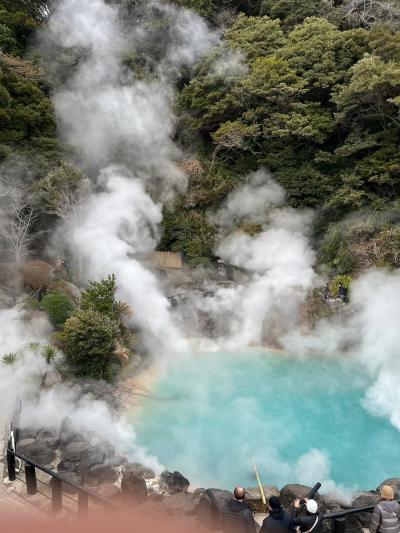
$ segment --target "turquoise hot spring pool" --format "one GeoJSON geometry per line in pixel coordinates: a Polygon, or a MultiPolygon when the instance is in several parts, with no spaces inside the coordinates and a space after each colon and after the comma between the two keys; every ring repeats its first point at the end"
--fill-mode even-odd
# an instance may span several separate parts
{"type": "Polygon", "coordinates": [[[152,392],[158,399],[146,400],[133,417],[138,444],[142,445],[168,469],[181,471],[195,486],[229,488],[239,483],[249,487],[256,484],[251,458],[255,458],[263,483],[281,486],[290,482],[302,482],[308,484],[319,481],[331,480],[340,487],[374,489],[384,478],[399,476],[400,434],[386,419],[370,415],[363,405],[363,397],[372,380],[353,361],[318,358],[307,359],[256,350],[237,353],[230,352],[197,354],[173,360],[157,379],[152,392]]]}

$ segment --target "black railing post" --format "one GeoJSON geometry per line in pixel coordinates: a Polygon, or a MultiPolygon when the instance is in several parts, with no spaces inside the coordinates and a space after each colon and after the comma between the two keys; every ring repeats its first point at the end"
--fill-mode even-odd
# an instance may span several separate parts
{"type": "Polygon", "coordinates": [[[27,494],[30,495],[35,495],[37,492],[37,488],[36,471],[34,466],[30,464],[26,463],[25,466],[25,476],[27,488],[27,494]]]}
{"type": "Polygon", "coordinates": [[[8,477],[9,481],[15,481],[16,477],[16,462],[14,454],[7,450],[7,461],[8,477]]]}
{"type": "Polygon", "coordinates": [[[333,520],[333,533],[345,533],[346,525],[346,518],[344,517],[339,517],[334,519],[333,520]]]}
{"type": "Polygon", "coordinates": [[[52,495],[52,510],[53,512],[57,512],[61,510],[62,508],[62,483],[61,479],[54,477],[53,477],[51,481],[52,495]]]}
{"type": "Polygon", "coordinates": [[[86,518],[88,514],[88,496],[87,492],[79,491],[78,498],[78,514],[80,518],[86,518]]]}

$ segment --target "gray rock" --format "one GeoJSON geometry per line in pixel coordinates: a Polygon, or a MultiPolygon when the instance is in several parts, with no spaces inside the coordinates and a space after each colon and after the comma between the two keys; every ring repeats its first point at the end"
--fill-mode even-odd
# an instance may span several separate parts
{"type": "Polygon", "coordinates": [[[84,473],[88,472],[92,467],[98,464],[102,464],[106,457],[103,451],[97,447],[93,447],[83,451],[78,467],[78,470],[84,473]]]}
{"type": "Polygon", "coordinates": [[[37,431],[36,435],[36,439],[46,439],[50,438],[57,439],[57,433],[49,430],[40,429],[42,430],[37,431]]]}
{"type": "Polygon", "coordinates": [[[376,489],[377,493],[380,493],[381,490],[384,485],[388,485],[392,487],[394,489],[395,493],[395,499],[399,499],[400,497],[400,478],[389,478],[382,482],[376,489]]]}
{"type": "Polygon", "coordinates": [[[69,461],[62,460],[57,466],[57,470],[61,473],[66,472],[78,472],[77,463],[69,461]]]}
{"type": "Polygon", "coordinates": [[[16,445],[16,451],[22,455],[26,455],[26,450],[28,447],[37,441],[33,438],[25,438],[20,440],[19,440],[16,445]]]}
{"type": "Polygon", "coordinates": [[[105,458],[110,458],[114,456],[115,454],[115,449],[113,445],[106,441],[102,441],[95,445],[96,449],[97,449],[103,453],[105,458]]]}
{"type": "Polygon", "coordinates": [[[211,531],[215,531],[221,529],[221,518],[222,512],[227,502],[228,501],[233,498],[233,494],[229,491],[211,488],[206,490],[205,494],[202,495],[196,510],[196,515],[200,524],[211,531]]]}
{"type": "MultiPolygon", "coordinates": [[[[246,500],[253,511],[264,513],[265,511],[264,506],[262,502],[262,498],[259,487],[251,488],[246,489],[246,500]]],[[[268,499],[272,496],[280,496],[280,492],[278,488],[274,486],[263,486],[263,489],[266,500],[268,503],[268,499]]]]}
{"type": "Polygon", "coordinates": [[[37,433],[38,433],[38,429],[36,428],[24,428],[19,430],[19,440],[32,439],[34,439],[35,438],[37,433]]]}
{"type": "Polygon", "coordinates": [[[124,499],[127,503],[139,503],[144,501],[148,498],[148,493],[146,483],[144,478],[136,475],[132,473],[125,471],[122,478],[121,485],[121,492],[124,499]]]}
{"type": "Polygon", "coordinates": [[[50,449],[57,450],[59,443],[59,439],[50,437],[43,439],[37,439],[50,449]]]}
{"type": "Polygon", "coordinates": [[[113,467],[109,465],[101,464],[97,464],[88,471],[85,476],[85,480],[89,485],[96,486],[96,485],[114,483],[118,478],[118,471],[113,467]]]}
{"type": "Polygon", "coordinates": [[[143,477],[145,479],[151,479],[155,478],[155,474],[153,470],[142,465],[138,463],[128,463],[124,468],[124,472],[126,472],[130,474],[133,474],[139,477],[143,477]]]}
{"type": "Polygon", "coordinates": [[[108,499],[115,499],[119,497],[120,495],[120,491],[117,485],[113,484],[100,484],[94,488],[95,492],[97,493],[101,496],[108,499]]]}
{"type": "MultiPolygon", "coordinates": [[[[363,512],[348,516],[346,522],[346,528],[351,529],[360,530],[360,531],[364,528],[368,528],[370,524],[372,516],[372,512],[363,512]]],[[[375,493],[369,492],[363,492],[356,497],[352,502],[351,507],[357,507],[374,506],[381,500],[380,496],[375,493]]]]}
{"type": "Polygon", "coordinates": [[[62,454],[62,458],[66,461],[74,462],[79,463],[82,459],[84,454],[89,452],[92,448],[92,446],[89,442],[83,441],[78,442],[71,442],[63,449],[62,454]]]}
{"type": "Polygon", "coordinates": [[[198,504],[199,506],[200,497],[194,495],[186,492],[180,492],[169,496],[165,497],[162,502],[162,510],[166,511],[169,515],[180,515],[180,514],[192,516],[196,515],[198,504]]]}
{"type": "MultiPolygon", "coordinates": [[[[285,509],[289,508],[292,504],[297,498],[302,499],[307,497],[311,490],[311,487],[306,486],[298,484],[289,484],[281,489],[280,493],[280,497],[282,505],[285,509]]],[[[319,508],[321,512],[325,512],[325,506],[324,499],[317,493],[314,498],[318,502],[319,508]]]]}
{"type": "Polygon", "coordinates": [[[52,371],[47,372],[45,376],[43,385],[46,387],[52,387],[61,383],[62,383],[63,379],[59,371],[53,369],[52,371]]]}
{"type": "Polygon", "coordinates": [[[69,444],[69,443],[82,440],[79,434],[75,430],[73,425],[71,421],[67,416],[62,421],[59,433],[60,448],[63,448],[69,444]]]}
{"type": "Polygon", "coordinates": [[[125,465],[128,463],[128,459],[126,457],[122,456],[114,456],[107,459],[106,460],[106,464],[117,467],[125,465]]]}
{"type": "MultiPolygon", "coordinates": [[[[78,472],[66,471],[62,471],[64,472],[60,472],[60,477],[77,485],[82,486],[83,484],[83,476],[78,472]]],[[[63,482],[62,484],[62,488],[63,492],[70,494],[74,494],[78,492],[78,489],[74,488],[74,487],[63,482]]]]}
{"type": "Polygon", "coordinates": [[[160,483],[163,488],[170,494],[175,494],[179,492],[186,492],[190,486],[190,482],[180,473],[176,471],[172,473],[173,472],[163,471],[160,477],[160,483]]]}
{"type": "Polygon", "coordinates": [[[23,452],[19,446],[17,449],[23,455],[42,466],[46,466],[52,463],[56,457],[56,451],[52,448],[47,445],[46,441],[42,441],[32,440],[34,441],[28,444],[22,440],[23,446],[23,452]]]}

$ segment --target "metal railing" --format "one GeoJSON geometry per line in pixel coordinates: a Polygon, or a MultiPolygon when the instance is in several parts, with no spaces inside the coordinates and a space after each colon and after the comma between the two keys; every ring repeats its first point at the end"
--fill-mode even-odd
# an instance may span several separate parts
{"type": "MultiPolygon", "coordinates": [[[[63,507],[63,496],[68,497],[63,492],[63,483],[69,486],[78,492],[78,500],[73,500],[77,505],[77,513],[79,517],[83,518],[87,517],[90,509],[89,504],[90,497],[96,502],[100,503],[104,510],[122,510],[126,508],[114,502],[111,502],[106,498],[89,489],[62,477],[61,475],[36,463],[32,460],[20,454],[8,447],[6,452],[8,475],[9,481],[14,481],[17,479],[16,470],[16,457],[25,464],[24,471],[27,490],[27,495],[34,495],[38,493],[36,470],[37,469],[51,477],[51,481],[48,485],[51,489],[51,508],[53,512],[59,512],[63,507]]],[[[345,533],[346,529],[346,517],[366,512],[373,512],[375,505],[346,509],[335,512],[323,514],[322,521],[330,520],[332,525],[332,533],[345,533]]]]}
{"type": "Polygon", "coordinates": [[[20,454],[8,447],[6,453],[8,476],[9,481],[14,481],[17,479],[16,458],[20,459],[25,464],[24,468],[25,480],[28,495],[32,496],[38,493],[36,470],[37,469],[51,477],[50,484],[44,484],[51,488],[51,508],[53,512],[58,512],[62,510],[63,506],[63,496],[68,497],[63,492],[63,484],[67,485],[78,492],[78,500],[68,498],[77,503],[77,513],[79,517],[84,518],[88,516],[89,510],[89,500],[90,498],[101,505],[105,511],[112,510],[123,509],[123,507],[111,501],[89,489],[62,477],[61,475],[36,463],[32,460],[20,454]]]}

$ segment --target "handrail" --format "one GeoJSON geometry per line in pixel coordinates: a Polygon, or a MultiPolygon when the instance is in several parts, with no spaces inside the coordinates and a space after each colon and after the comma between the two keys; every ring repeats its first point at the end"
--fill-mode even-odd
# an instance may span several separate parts
{"type": "MultiPolygon", "coordinates": [[[[364,512],[373,512],[374,509],[376,505],[370,505],[372,506],[367,506],[363,507],[346,509],[342,511],[332,512],[334,513],[328,513],[323,516],[323,520],[331,519],[340,518],[350,515],[359,513],[364,512]]],[[[400,504],[400,499],[396,501],[400,504]]]]}
{"type": "Polygon", "coordinates": [[[352,508],[341,511],[334,512],[332,513],[328,513],[323,515],[322,520],[325,520],[339,518],[344,517],[348,515],[356,514],[362,512],[367,512],[371,511],[372,512],[376,506],[372,505],[374,506],[368,506],[357,508],[352,508]]]}
{"type": "Polygon", "coordinates": [[[27,464],[32,466],[47,474],[53,478],[74,488],[81,493],[85,494],[110,507],[118,508],[123,510],[123,507],[114,502],[111,502],[106,498],[102,496],[88,488],[82,486],[61,476],[56,472],[36,463],[36,462],[16,452],[9,448],[7,448],[6,453],[18,458],[23,461],[27,464]]]}

